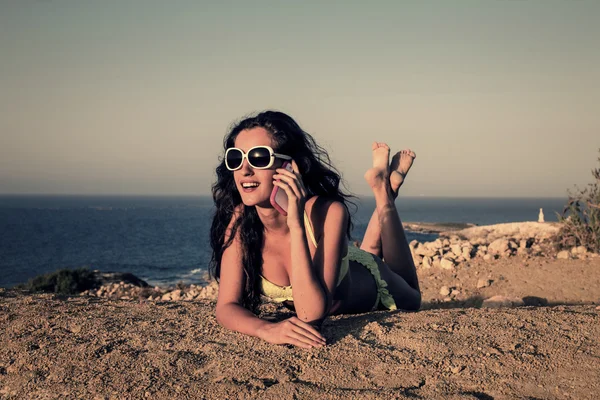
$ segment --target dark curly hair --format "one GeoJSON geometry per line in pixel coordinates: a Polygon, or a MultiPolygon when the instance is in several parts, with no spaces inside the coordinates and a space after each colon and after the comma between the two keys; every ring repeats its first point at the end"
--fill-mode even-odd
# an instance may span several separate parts
{"type": "MultiPolygon", "coordinates": [[[[210,265],[210,274],[218,281],[220,277],[222,257],[225,249],[232,243],[237,231],[241,227],[240,236],[242,247],[245,280],[244,284],[243,305],[255,313],[260,301],[260,275],[263,263],[262,252],[264,241],[264,227],[254,207],[244,206],[239,218],[236,219],[227,242],[225,242],[226,231],[237,207],[243,203],[235,184],[233,173],[226,168],[224,158],[220,156],[220,162],[216,170],[217,181],[212,186],[213,199],[216,207],[213,217],[210,233],[211,239],[212,255],[210,265]]],[[[244,130],[261,127],[269,132],[274,143],[275,151],[291,156],[297,164],[309,198],[315,195],[341,202],[349,213],[349,222],[346,234],[350,240],[353,225],[348,205],[352,204],[356,209],[356,204],[350,199],[355,197],[340,190],[341,177],[338,171],[333,167],[326,151],[316,143],[313,137],[302,129],[290,116],[278,111],[264,111],[255,116],[247,117],[234,125],[224,139],[224,150],[233,146],[237,135],[244,130]]]]}

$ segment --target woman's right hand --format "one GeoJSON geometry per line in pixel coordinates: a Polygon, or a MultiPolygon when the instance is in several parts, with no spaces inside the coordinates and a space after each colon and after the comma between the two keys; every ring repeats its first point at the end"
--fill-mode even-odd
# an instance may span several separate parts
{"type": "Polygon", "coordinates": [[[326,343],[325,338],[312,326],[296,317],[293,317],[277,323],[272,323],[267,325],[263,328],[259,337],[268,342],[274,344],[289,344],[308,349],[315,347],[323,347],[326,343]]]}

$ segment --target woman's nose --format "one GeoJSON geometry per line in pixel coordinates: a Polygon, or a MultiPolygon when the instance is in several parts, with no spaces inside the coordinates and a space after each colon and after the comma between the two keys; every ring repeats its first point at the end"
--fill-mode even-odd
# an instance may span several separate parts
{"type": "Polygon", "coordinates": [[[242,160],[242,164],[240,169],[242,173],[243,173],[246,175],[252,173],[253,173],[253,169],[248,162],[247,158],[245,158],[242,160]]]}

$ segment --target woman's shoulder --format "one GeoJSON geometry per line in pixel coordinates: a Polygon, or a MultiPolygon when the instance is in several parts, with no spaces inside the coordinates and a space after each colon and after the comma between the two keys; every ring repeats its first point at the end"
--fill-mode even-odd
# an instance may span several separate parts
{"type": "Polygon", "coordinates": [[[338,200],[321,196],[314,196],[306,201],[305,210],[313,226],[322,227],[329,216],[336,218],[346,218],[347,210],[344,204],[338,200]]]}

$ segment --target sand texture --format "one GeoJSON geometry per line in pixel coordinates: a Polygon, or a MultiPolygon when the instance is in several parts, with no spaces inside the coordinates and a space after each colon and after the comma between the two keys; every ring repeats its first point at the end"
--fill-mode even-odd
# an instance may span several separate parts
{"type": "MultiPolygon", "coordinates": [[[[0,399],[38,398],[42,399],[85,398],[95,399],[140,398],[204,398],[327,399],[350,398],[385,399],[391,398],[496,399],[596,399],[600,390],[600,312],[597,305],[600,298],[600,258],[577,260],[514,257],[487,262],[480,260],[456,271],[433,269],[419,271],[425,301],[424,310],[415,313],[382,312],[330,318],[322,329],[330,344],[324,348],[309,350],[274,345],[223,329],[216,323],[212,300],[178,301],[116,300],[85,296],[63,297],[47,294],[32,295],[10,290],[0,290],[0,399]],[[481,308],[484,299],[494,296],[516,299],[531,306],[491,308],[481,308]]],[[[263,307],[265,314],[284,318],[292,314],[269,303],[263,307]]]]}

